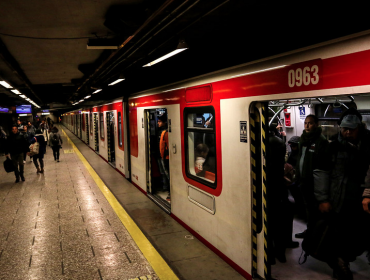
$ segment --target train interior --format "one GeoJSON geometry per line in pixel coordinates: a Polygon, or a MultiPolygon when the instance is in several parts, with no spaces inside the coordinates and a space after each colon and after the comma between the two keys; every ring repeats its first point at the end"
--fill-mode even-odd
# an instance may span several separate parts
{"type": "MultiPolygon", "coordinates": [[[[310,114],[316,115],[319,120],[319,125],[322,129],[322,133],[326,138],[330,142],[340,131],[338,122],[341,114],[349,108],[354,108],[361,112],[363,125],[368,129],[370,128],[370,94],[357,94],[359,95],[337,96],[313,97],[302,99],[274,100],[264,103],[268,111],[269,124],[276,127],[286,145],[286,155],[285,160],[287,160],[295,148],[293,144],[287,143],[295,136],[300,136],[304,129],[304,121],[306,116],[310,114]]],[[[278,262],[278,258],[270,263],[270,271],[272,278],[279,279],[297,279],[298,275],[308,274],[310,279],[323,279],[324,274],[330,274],[332,271],[327,264],[309,257],[306,263],[302,265],[297,263],[302,253],[302,248],[300,247],[286,249],[286,257],[287,263],[278,262]],[[287,270],[287,264],[289,265],[289,270],[287,270]]],[[[285,169],[284,179],[288,190],[288,194],[289,204],[286,210],[286,215],[290,215],[294,216],[292,228],[291,225],[282,223],[278,226],[284,226],[287,231],[292,231],[292,241],[301,243],[303,239],[296,238],[295,234],[304,232],[306,228],[306,213],[302,198],[296,192],[296,185],[285,169]]],[[[370,261],[369,252],[365,251],[355,262],[351,263],[351,268],[354,272],[356,279],[368,279],[370,271],[369,263],[370,261]]],[[[266,161],[267,172],[275,172],[268,166],[269,162],[266,161]]],[[[267,211],[267,215],[273,218],[271,212],[267,211]]],[[[266,145],[268,145],[268,137],[266,136],[266,145]]]]}
{"type": "Polygon", "coordinates": [[[109,164],[113,166],[115,169],[115,123],[114,112],[106,112],[107,132],[107,140],[108,156],[108,160],[109,164]]]}
{"type": "Polygon", "coordinates": [[[167,161],[161,157],[160,146],[161,138],[165,138],[163,132],[167,131],[167,110],[164,108],[145,110],[146,120],[146,130],[147,164],[147,190],[148,196],[152,199],[167,212],[170,212],[170,206],[171,202],[170,193],[170,168],[167,161]],[[166,120],[162,124],[158,121],[160,117],[163,120],[166,120]]]}

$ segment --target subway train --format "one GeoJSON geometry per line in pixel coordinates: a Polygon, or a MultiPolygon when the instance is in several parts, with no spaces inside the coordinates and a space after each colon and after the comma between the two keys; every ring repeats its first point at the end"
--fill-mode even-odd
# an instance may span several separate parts
{"type": "Polygon", "coordinates": [[[363,116],[364,123],[370,128],[370,32],[364,32],[223,70],[132,95],[125,103],[123,98],[89,108],[82,107],[62,115],[62,123],[160,207],[191,232],[246,278],[251,279],[258,276],[264,279],[269,278],[276,268],[267,262],[268,214],[269,203],[266,199],[266,185],[275,183],[266,180],[266,171],[269,164],[266,157],[268,126],[273,122],[280,123],[288,138],[302,135],[305,117],[313,113],[319,118],[323,133],[328,139],[339,131],[337,122],[343,111],[354,106],[363,116]],[[166,185],[159,149],[159,144],[162,130],[158,128],[158,118],[167,121],[169,166],[169,186],[166,185]]]}

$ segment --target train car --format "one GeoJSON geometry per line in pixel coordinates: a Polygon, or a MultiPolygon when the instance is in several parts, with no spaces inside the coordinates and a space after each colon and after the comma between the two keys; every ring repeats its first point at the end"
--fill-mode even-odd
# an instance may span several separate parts
{"type": "MultiPolygon", "coordinates": [[[[312,113],[318,116],[325,136],[329,138],[339,131],[337,122],[342,112],[350,107],[356,107],[363,116],[365,124],[370,125],[370,44],[370,31],[224,70],[163,87],[141,92],[129,98],[129,127],[126,134],[130,141],[130,178],[132,183],[225,260],[248,279],[258,276],[265,279],[277,274],[283,279],[292,273],[278,266],[273,266],[267,261],[268,243],[269,202],[265,187],[275,182],[265,180],[269,164],[266,158],[268,127],[273,122],[280,123],[288,138],[302,135],[304,118],[312,113]],[[167,143],[169,163],[166,169],[160,147],[164,130],[168,137],[167,143]],[[167,125],[159,126],[164,121],[167,125]]],[[[96,111],[104,115],[98,117],[93,108],[88,109],[100,120],[107,117],[107,109],[103,106],[96,111]]],[[[72,130],[79,122],[68,116],[67,125],[72,130]]],[[[98,132],[100,136],[107,133],[106,121],[99,126],[105,129],[98,132]]]]}
{"type": "Polygon", "coordinates": [[[122,174],[123,176],[128,177],[129,172],[128,161],[127,145],[127,138],[125,141],[124,124],[125,109],[121,98],[101,105],[90,108],[84,108],[80,110],[72,111],[62,115],[62,120],[63,124],[93,150],[97,153],[114,168],[122,174]]]}

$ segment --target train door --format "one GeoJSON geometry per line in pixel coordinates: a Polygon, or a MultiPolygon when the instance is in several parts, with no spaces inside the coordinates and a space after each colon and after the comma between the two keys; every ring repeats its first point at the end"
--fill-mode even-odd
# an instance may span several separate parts
{"type": "Polygon", "coordinates": [[[114,112],[106,112],[107,132],[107,136],[108,156],[108,162],[115,167],[115,127],[114,116],[114,112]]]}
{"type": "Polygon", "coordinates": [[[82,141],[82,122],[83,124],[82,119],[83,118],[82,114],[80,114],[78,115],[79,121],[79,137],[82,141]]]}
{"type": "Polygon", "coordinates": [[[99,123],[98,119],[98,115],[99,114],[95,113],[93,115],[93,123],[94,143],[94,148],[95,152],[99,152],[99,140],[98,123],[99,123]]]}
{"type": "Polygon", "coordinates": [[[267,119],[268,113],[267,109],[268,103],[253,103],[250,108],[250,132],[251,140],[250,144],[251,156],[252,200],[253,201],[252,208],[252,276],[258,278],[267,279],[271,279],[271,267],[268,259],[270,255],[268,251],[270,247],[268,241],[268,221],[266,189],[266,146],[268,145],[268,141],[266,141],[266,135],[268,135],[268,128],[267,119]]]}
{"type": "Polygon", "coordinates": [[[85,114],[85,128],[86,138],[86,142],[89,146],[89,114],[85,114]]]}
{"type": "Polygon", "coordinates": [[[163,108],[160,109],[151,109],[144,112],[146,119],[145,123],[146,127],[146,133],[147,169],[147,192],[149,197],[168,213],[171,213],[170,189],[170,180],[169,159],[168,150],[162,149],[163,158],[162,159],[160,145],[162,138],[162,144],[168,136],[167,121],[167,110],[163,108]]]}

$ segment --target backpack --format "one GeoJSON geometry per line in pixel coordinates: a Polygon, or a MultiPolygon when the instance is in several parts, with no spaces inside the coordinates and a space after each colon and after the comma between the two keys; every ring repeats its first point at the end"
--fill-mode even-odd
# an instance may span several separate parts
{"type": "Polygon", "coordinates": [[[37,143],[37,140],[35,136],[36,142],[30,145],[29,148],[30,150],[29,155],[32,156],[39,154],[39,150],[40,146],[38,141],[37,143]]]}
{"type": "Polygon", "coordinates": [[[53,146],[55,146],[59,145],[59,139],[57,134],[55,133],[54,133],[52,138],[51,141],[53,146]]]}

